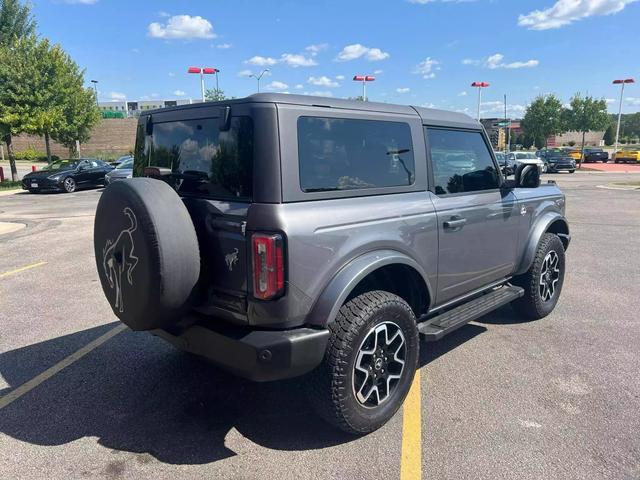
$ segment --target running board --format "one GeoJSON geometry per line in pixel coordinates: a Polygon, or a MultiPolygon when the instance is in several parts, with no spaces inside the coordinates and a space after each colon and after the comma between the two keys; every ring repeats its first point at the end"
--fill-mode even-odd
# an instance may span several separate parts
{"type": "Polygon", "coordinates": [[[443,313],[422,323],[418,324],[418,331],[426,341],[437,341],[447,334],[480,317],[523,296],[524,292],[522,288],[510,285],[505,285],[443,313]]]}

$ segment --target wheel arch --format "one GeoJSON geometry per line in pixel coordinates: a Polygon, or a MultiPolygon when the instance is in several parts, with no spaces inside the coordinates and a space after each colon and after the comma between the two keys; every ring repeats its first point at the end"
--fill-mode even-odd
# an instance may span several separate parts
{"type": "Polygon", "coordinates": [[[571,237],[568,222],[561,214],[554,212],[548,212],[540,217],[532,229],[528,240],[517,269],[515,275],[521,274],[527,271],[530,267],[534,259],[536,250],[542,235],[546,233],[555,233],[561,240],[565,249],[568,249],[571,237]]]}
{"type": "Polygon", "coordinates": [[[370,290],[384,290],[397,295],[404,299],[411,307],[417,318],[421,313],[425,313],[434,297],[427,275],[417,262],[408,256],[400,252],[392,250],[382,250],[366,253],[352,260],[335,275],[323,290],[307,318],[307,323],[312,325],[325,326],[335,319],[340,308],[345,302],[362,292],[370,290]]]}

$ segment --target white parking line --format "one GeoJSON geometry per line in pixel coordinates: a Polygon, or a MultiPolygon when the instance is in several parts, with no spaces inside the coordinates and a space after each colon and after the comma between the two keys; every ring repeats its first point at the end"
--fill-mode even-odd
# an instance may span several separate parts
{"type": "Polygon", "coordinates": [[[113,337],[127,328],[125,324],[120,324],[86,345],[35,377],[16,388],[4,396],[0,398],[0,410],[4,408],[13,402],[67,367],[71,365],[96,348],[103,344],[113,337]]]}

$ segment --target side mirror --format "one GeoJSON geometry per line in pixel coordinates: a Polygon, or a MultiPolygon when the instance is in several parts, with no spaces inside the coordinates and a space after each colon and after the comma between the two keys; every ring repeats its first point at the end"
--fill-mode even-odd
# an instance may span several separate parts
{"type": "Polygon", "coordinates": [[[514,179],[517,188],[536,188],[540,186],[541,178],[541,162],[537,161],[524,161],[517,164],[514,179]]]}

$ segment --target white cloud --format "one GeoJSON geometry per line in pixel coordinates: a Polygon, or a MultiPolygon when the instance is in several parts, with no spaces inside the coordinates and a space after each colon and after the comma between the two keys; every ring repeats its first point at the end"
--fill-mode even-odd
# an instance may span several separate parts
{"type": "Polygon", "coordinates": [[[332,97],[333,95],[334,94],[330,91],[316,91],[306,92],[305,90],[304,95],[316,96],[325,97],[332,97]]]}
{"type": "Polygon", "coordinates": [[[373,73],[376,75],[382,74],[384,71],[381,69],[377,69],[379,70],[375,70],[373,73]]]}
{"type": "Polygon", "coordinates": [[[258,56],[254,56],[243,63],[247,64],[259,66],[272,66],[276,64],[277,60],[271,57],[258,56]]]}
{"type": "Polygon", "coordinates": [[[636,106],[640,105],[640,98],[632,97],[626,97],[625,99],[626,103],[630,104],[631,105],[636,106]]]}
{"type": "Polygon", "coordinates": [[[402,94],[410,92],[410,88],[406,87],[400,87],[402,88],[397,88],[396,91],[397,93],[401,93],[402,94]]]}
{"type": "Polygon", "coordinates": [[[284,90],[290,87],[286,84],[286,83],[278,81],[273,81],[265,87],[266,89],[271,90],[284,90]]]}
{"type": "Polygon", "coordinates": [[[179,15],[169,17],[165,25],[155,21],[148,26],[148,33],[150,37],[164,39],[211,39],[217,37],[213,30],[213,25],[207,20],[201,16],[179,15]]]}
{"type": "Polygon", "coordinates": [[[606,98],[605,100],[607,104],[612,104],[616,102],[616,99],[610,98],[606,98]]]}
{"type": "Polygon", "coordinates": [[[312,76],[307,80],[307,83],[318,86],[326,87],[330,88],[339,86],[339,83],[334,81],[329,78],[325,76],[316,77],[312,76]]]}
{"type": "MultiPolygon", "coordinates": [[[[504,101],[488,101],[486,102],[482,102],[481,107],[481,114],[494,113],[504,113],[504,101]]],[[[516,116],[524,113],[526,109],[526,106],[518,104],[507,104],[507,113],[512,116],[516,116]]]]}
{"type": "Polygon", "coordinates": [[[247,70],[241,70],[237,75],[241,77],[247,77],[251,76],[253,72],[251,70],[245,69],[247,70]]]}
{"type": "Polygon", "coordinates": [[[518,19],[518,25],[533,30],[543,30],[559,28],[580,20],[593,16],[611,15],[622,11],[628,5],[638,0],[558,0],[554,5],[543,10],[534,10],[527,14],[520,15],[518,19]]]}
{"type": "Polygon", "coordinates": [[[303,84],[297,84],[293,87],[296,89],[302,89],[304,88],[303,84]]]}
{"type": "Polygon", "coordinates": [[[425,4],[438,2],[447,3],[464,3],[474,1],[476,0],[407,0],[410,2],[408,3],[421,4],[425,4]]]}
{"type": "Polygon", "coordinates": [[[467,96],[468,94],[468,92],[466,91],[462,91],[456,95],[461,97],[463,96],[467,96]]]}
{"type": "Polygon", "coordinates": [[[358,44],[354,44],[345,46],[335,59],[338,61],[348,61],[357,59],[363,57],[370,61],[378,61],[386,59],[390,57],[390,53],[384,52],[378,48],[371,48],[358,44]]]}
{"type": "Polygon", "coordinates": [[[319,52],[326,50],[328,48],[328,44],[326,43],[323,43],[319,44],[313,44],[306,47],[305,50],[309,52],[312,56],[316,56],[319,52]]]}
{"type": "Polygon", "coordinates": [[[437,106],[433,103],[427,102],[426,104],[425,102],[422,106],[426,108],[434,108],[437,106]]]}
{"type": "Polygon", "coordinates": [[[219,44],[215,45],[215,48],[220,49],[228,49],[232,47],[232,44],[226,43],[221,43],[223,44],[219,44]]]}
{"type": "Polygon", "coordinates": [[[110,92],[109,96],[111,100],[118,101],[122,101],[126,100],[126,96],[124,93],[118,92],[110,92]]]}
{"type": "Polygon", "coordinates": [[[540,63],[538,60],[532,59],[525,61],[518,61],[507,63],[504,62],[504,54],[497,53],[482,60],[469,59],[465,59],[461,62],[465,65],[469,65],[482,66],[489,69],[509,69],[532,68],[537,67],[540,63]]]}
{"type": "Polygon", "coordinates": [[[177,96],[182,96],[186,95],[186,92],[181,90],[176,90],[172,93],[177,96]]]}
{"type": "Polygon", "coordinates": [[[136,53],[136,54],[140,53],[140,49],[136,48],[132,48],[131,51],[132,53],[136,53]]]}
{"type": "Polygon", "coordinates": [[[92,5],[98,2],[98,0],[65,0],[65,3],[72,4],[92,5]]]}
{"type": "Polygon", "coordinates": [[[345,78],[345,76],[343,75],[338,75],[334,78],[336,78],[336,80],[344,80],[345,78]]]}
{"type": "Polygon", "coordinates": [[[428,56],[424,61],[420,62],[414,69],[413,73],[422,75],[423,79],[431,79],[435,77],[434,69],[436,69],[440,62],[428,56]]]}
{"type": "Polygon", "coordinates": [[[287,65],[295,68],[300,67],[308,67],[318,65],[312,58],[306,57],[301,54],[294,54],[286,53],[281,55],[280,62],[284,63],[287,65]]]}

